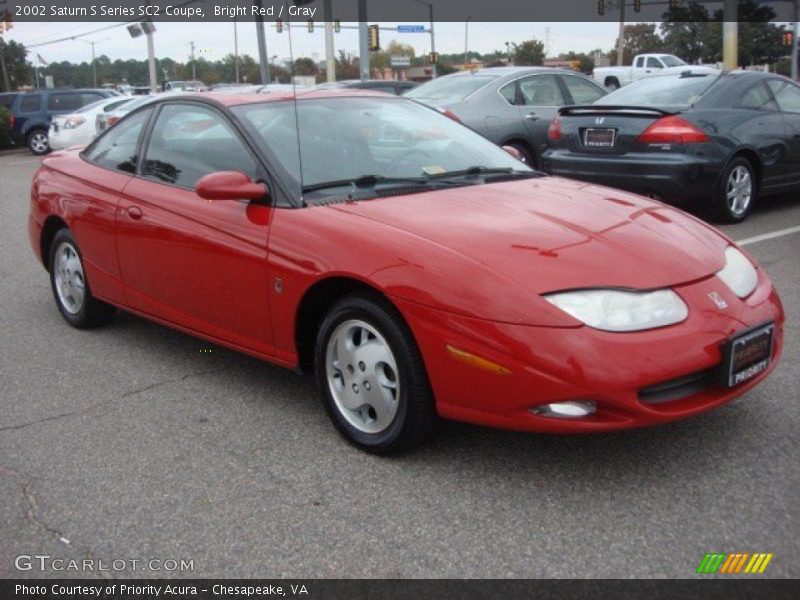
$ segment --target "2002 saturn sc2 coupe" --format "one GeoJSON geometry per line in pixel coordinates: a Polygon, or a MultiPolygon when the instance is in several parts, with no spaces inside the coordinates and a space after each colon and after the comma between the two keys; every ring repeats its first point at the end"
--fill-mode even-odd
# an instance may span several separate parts
{"type": "Polygon", "coordinates": [[[33,248],[49,272],[57,307],[69,324],[82,329],[106,323],[117,307],[274,363],[315,372],[332,423],[353,443],[377,454],[409,447],[431,432],[440,417],[517,430],[552,432],[598,432],[667,422],[714,408],[751,389],[775,366],[782,347],[783,309],[766,272],[724,235],[679,210],[626,192],[540,174],[462,125],[411,100],[366,92],[316,92],[288,96],[208,95],[164,98],[133,112],[85,149],[69,149],[46,157],[33,182],[29,229],[33,248]]]}

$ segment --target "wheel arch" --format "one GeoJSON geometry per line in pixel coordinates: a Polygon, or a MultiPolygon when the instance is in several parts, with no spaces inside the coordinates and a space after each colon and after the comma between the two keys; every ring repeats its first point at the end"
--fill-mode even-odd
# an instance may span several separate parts
{"type": "Polygon", "coordinates": [[[521,136],[515,134],[515,135],[510,136],[498,145],[502,146],[512,144],[517,144],[524,147],[531,157],[534,164],[529,166],[533,168],[540,168],[541,162],[541,158],[536,151],[531,143],[521,136]]]}
{"type": "Polygon", "coordinates": [[[61,229],[68,228],[67,224],[61,217],[54,215],[50,215],[45,220],[42,228],[42,232],[40,238],[40,246],[41,258],[45,267],[49,272],[49,257],[52,243],[56,235],[61,229]]]}
{"type": "Polygon", "coordinates": [[[763,165],[757,152],[753,148],[747,147],[737,149],[732,155],[731,155],[726,164],[726,165],[736,158],[742,157],[748,160],[755,172],[757,187],[760,187],[762,181],[763,171],[763,165]]]}
{"type": "Polygon", "coordinates": [[[387,296],[377,288],[359,279],[347,276],[331,276],[318,281],[308,288],[299,302],[295,320],[295,343],[298,359],[298,368],[303,372],[313,372],[314,364],[314,349],[317,333],[324,318],[331,306],[344,296],[358,294],[377,299],[383,303],[397,309],[387,296]]]}

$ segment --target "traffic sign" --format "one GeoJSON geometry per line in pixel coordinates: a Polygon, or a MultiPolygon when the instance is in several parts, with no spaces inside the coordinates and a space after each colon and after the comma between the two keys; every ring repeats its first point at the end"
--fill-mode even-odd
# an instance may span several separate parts
{"type": "Polygon", "coordinates": [[[397,33],[421,33],[425,32],[425,25],[397,25],[397,33]]]}

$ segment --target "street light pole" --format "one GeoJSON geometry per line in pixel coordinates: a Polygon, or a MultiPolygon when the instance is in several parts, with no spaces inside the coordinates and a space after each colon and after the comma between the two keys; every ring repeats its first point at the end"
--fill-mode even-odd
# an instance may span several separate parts
{"type": "Polygon", "coordinates": [[[254,0],[254,4],[259,10],[256,15],[255,20],[259,58],[261,82],[265,85],[271,83],[271,78],[270,67],[268,59],[266,39],[263,16],[261,16],[262,4],[262,0],[254,0]]]}
{"type": "Polygon", "coordinates": [[[111,38],[104,38],[100,40],[91,41],[78,38],[73,38],[74,40],[82,42],[87,44],[91,46],[92,58],[93,80],[93,87],[97,88],[98,84],[97,79],[96,58],[95,49],[95,45],[102,42],[109,40],[111,38]]]}
{"type": "Polygon", "coordinates": [[[332,4],[332,0],[324,0],[323,11],[324,9],[325,33],[326,67],[326,78],[328,82],[333,82],[336,80],[335,65],[335,57],[333,21],[332,4]]]}
{"type": "Polygon", "coordinates": [[[369,79],[370,75],[370,63],[367,14],[367,0],[358,0],[358,7],[359,33],[359,57],[360,79],[363,81],[369,79]]]}
{"type": "MultiPolygon", "coordinates": [[[[424,0],[413,0],[419,3],[427,6],[429,11],[430,32],[431,42],[431,53],[435,55],[436,50],[435,43],[434,21],[434,17],[433,4],[424,0]]],[[[437,76],[437,64],[432,62],[431,67],[431,75],[434,80],[437,76]]]]}
{"type": "Polygon", "coordinates": [[[468,16],[465,21],[465,41],[464,62],[464,66],[465,70],[468,70],[467,64],[468,62],[468,32],[469,28],[468,26],[472,16],[468,16]]]}
{"type": "Polygon", "coordinates": [[[620,0],[620,16],[617,49],[617,66],[624,66],[624,39],[625,17],[625,0],[620,0]]]}

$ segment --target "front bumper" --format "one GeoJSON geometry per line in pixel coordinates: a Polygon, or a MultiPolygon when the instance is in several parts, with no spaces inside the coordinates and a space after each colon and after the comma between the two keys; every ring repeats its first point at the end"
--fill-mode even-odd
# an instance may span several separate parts
{"type": "Polygon", "coordinates": [[[623,155],[601,154],[577,154],[564,149],[550,149],[543,155],[543,169],[552,174],[601,184],[679,204],[708,199],[713,193],[715,185],[723,167],[722,162],[679,153],[630,153],[623,155]]]}
{"type": "Polygon", "coordinates": [[[681,324],[642,332],[614,333],[598,331],[585,326],[570,328],[535,327],[487,321],[440,312],[394,299],[411,326],[425,361],[440,415],[446,418],[507,429],[560,433],[598,432],[652,425],[689,417],[730,401],[757,385],[776,365],[783,346],[783,310],[778,296],[761,268],[758,287],[744,302],[736,297],[715,277],[674,288],[690,306],[690,316],[681,324]],[[727,389],[718,375],[722,365],[722,345],[736,332],[772,320],[776,327],[769,370],[738,386],[727,389]],[[545,403],[591,400],[597,404],[597,413],[574,420],[533,414],[533,409],[545,403]],[[454,359],[448,345],[504,368],[492,370],[454,359]],[[727,300],[729,307],[720,311],[707,295],[715,291],[727,300]],[[663,388],[669,389],[669,399],[664,401],[663,388]]]}

